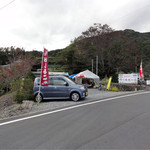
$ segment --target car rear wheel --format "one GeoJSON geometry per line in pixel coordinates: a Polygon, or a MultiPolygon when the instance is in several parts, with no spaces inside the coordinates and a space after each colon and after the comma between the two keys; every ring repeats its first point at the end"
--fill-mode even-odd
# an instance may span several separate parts
{"type": "Polygon", "coordinates": [[[80,97],[79,93],[75,92],[74,91],[71,95],[71,100],[76,101],[77,101],[81,98],[80,97]]]}
{"type": "Polygon", "coordinates": [[[36,94],[35,98],[33,99],[37,102],[41,102],[43,99],[42,95],[40,94],[36,94]]]}

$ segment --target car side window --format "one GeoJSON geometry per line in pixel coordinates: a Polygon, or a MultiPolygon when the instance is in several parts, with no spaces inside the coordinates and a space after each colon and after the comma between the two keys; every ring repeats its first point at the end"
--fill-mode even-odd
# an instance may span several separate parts
{"type": "Polygon", "coordinates": [[[40,78],[37,78],[35,82],[36,82],[37,85],[40,85],[40,78]]]}
{"type": "Polygon", "coordinates": [[[51,78],[49,78],[49,82],[48,85],[53,85],[53,79],[51,78]]]}
{"type": "Polygon", "coordinates": [[[60,78],[57,78],[53,79],[53,85],[55,85],[64,86],[66,82],[62,79],[60,78]]]}

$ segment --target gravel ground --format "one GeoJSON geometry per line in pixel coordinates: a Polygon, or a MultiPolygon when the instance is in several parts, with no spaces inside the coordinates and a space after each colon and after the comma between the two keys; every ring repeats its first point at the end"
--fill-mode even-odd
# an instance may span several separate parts
{"type": "Polygon", "coordinates": [[[37,108],[37,104],[35,103],[34,103],[32,108],[30,112],[31,113],[43,111],[48,110],[52,110],[68,106],[73,105],[74,105],[90,101],[93,101],[97,99],[101,99],[105,98],[112,97],[120,95],[128,94],[133,93],[133,91],[131,92],[115,92],[105,91],[101,91],[97,89],[88,89],[88,96],[83,100],[79,100],[81,101],[76,102],[69,100],[51,100],[43,102],[42,101],[39,105],[39,108],[37,108]]]}

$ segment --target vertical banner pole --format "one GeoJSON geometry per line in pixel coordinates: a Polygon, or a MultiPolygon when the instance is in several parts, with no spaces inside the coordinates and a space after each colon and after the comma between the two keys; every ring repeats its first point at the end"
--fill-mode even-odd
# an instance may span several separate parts
{"type": "Polygon", "coordinates": [[[37,108],[39,108],[39,103],[41,100],[41,95],[40,97],[41,90],[41,86],[48,86],[49,79],[48,66],[48,50],[44,48],[42,59],[41,67],[41,71],[40,82],[38,96],[37,104],[37,108]]]}
{"type": "Polygon", "coordinates": [[[43,53],[42,53],[41,66],[41,70],[39,83],[39,89],[38,96],[37,105],[37,109],[39,109],[39,105],[40,97],[41,83],[41,79],[42,69],[43,57],[43,53]]]}

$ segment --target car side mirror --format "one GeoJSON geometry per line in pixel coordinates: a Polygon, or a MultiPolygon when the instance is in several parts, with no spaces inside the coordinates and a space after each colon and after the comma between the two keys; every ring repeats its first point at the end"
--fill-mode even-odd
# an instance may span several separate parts
{"type": "Polygon", "coordinates": [[[66,86],[68,86],[70,85],[66,82],[64,82],[65,87],[66,86]]]}

